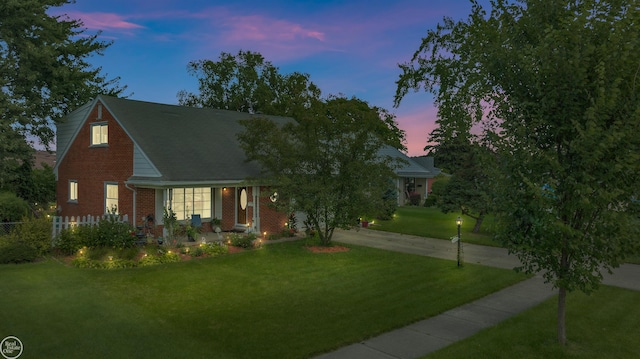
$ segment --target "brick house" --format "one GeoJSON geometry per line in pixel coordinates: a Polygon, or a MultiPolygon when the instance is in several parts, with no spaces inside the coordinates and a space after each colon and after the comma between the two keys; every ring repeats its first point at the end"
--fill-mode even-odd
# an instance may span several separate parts
{"type": "MultiPolygon", "coordinates": [[[[54,171],[57,178],[57,211],[60,216],[104,215],[110,208],[117,208],[118,213],[127,214],[132,224],[140,225],[146,217],[153,216],[156,226],[156,235],[160,235],[164,208],[172,208],[180,221],[187,221],[194,213],[201,216],[204,229],[210,229],[210,220],[217,217],[221,222],[220,229],[275,233],[281,231],[288,216],[271,208],[268,189],[249,179],[259,178],[261,171],[257,163],[245,161],[244,151],[239,146],[236,136],[243,128],[238,121],[259,115],[224,110],[195,108],[123,99],[100,95],[67,116],[67,121],[57,127],[57,156],[54,171]]],[[[260,115],[281,123],[289,122],[290,118],[260,115]]]]}

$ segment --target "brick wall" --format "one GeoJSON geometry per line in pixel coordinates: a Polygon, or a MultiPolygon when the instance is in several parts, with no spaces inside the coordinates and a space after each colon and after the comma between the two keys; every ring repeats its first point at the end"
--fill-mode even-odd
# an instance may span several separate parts
{"type": "Polygon", "coordinates": [[[96,120],[98,112],[97,105],[92,110],[58,168],[57,201],[60,215],[65,216],[100,215],[104,214],[105,182],[118,183],[118,191],[119,213],[133,216],[133,191],[125,188],[124,181],[132,175],[133,169],[133,142],[116,122],[111,114],[103,107],[102,120],[96,120]],[[91,123],[106,122],[108,126],[108,145],[90,147],[91,123]],[[78,203],[68,203],[68,179],[76,180],[78,184],[78,203]]]}
{"type": "Polygon", "coordinates": [[[260,221],[261,225],[261,232],[267,232],[267,235],[271,234],[280,233],[284,228],[285,223],[288,221],[288,214],[283,212],[279,212],[270,206],[271,202],[268,196],[264,196],[259,198],[260,206],[260,213],[261,217],[260,221]]]}

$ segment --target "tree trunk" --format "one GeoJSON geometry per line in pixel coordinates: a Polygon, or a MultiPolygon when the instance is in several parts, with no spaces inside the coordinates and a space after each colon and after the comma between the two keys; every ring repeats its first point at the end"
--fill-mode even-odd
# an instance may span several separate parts
{"type": "Polygon", "coordinates": [[[562,281],[564,278],[569,266],[568,259],[568,253],[566,247],[562,249],[560,261],[560,270],[559,279],[560,281],[558,299],[557,322],[557,331],[558,341],[562,346],[566,345],[566,325],[565,321],[566,311],[566,288],[562,281]]]}
{"type": "Polygon", "coordinates": [[[483,222],[484,216],[478,216],[476,219],[476,221],[474,227],[472,231],[474,233],[478,233],[480,230],[481,225],[483,222]]]}
{"type": "Polygon", "coordinates": [[[557,331],[558,341],[562,346],[566,345],[566,332],[565,317],[566,309],[565,311],[566,303],[566,290],[563,286],[559,288],[558,300],[557,323],[557,331]]]}

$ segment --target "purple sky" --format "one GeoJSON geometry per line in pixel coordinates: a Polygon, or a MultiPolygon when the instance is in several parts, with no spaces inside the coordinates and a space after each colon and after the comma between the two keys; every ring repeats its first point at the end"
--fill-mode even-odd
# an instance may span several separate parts
{"type": "Polygon", "coordinates": [[[466,18],[471,8],[469,0],[417,0],[379,1],[373,0],[329,1],[242,0],[238,1],[172,0],[111,0],[107,1],[79,0],[75,3],[49,10],[54,15],[66,14],[75,19],[81,19],[90,33],[101,30],[101,39],[114,41],[102,56],[91,60],[94,65],[101,66],[109,78],[120,76],[122,85],[127,85],[132,99],[173,104],[177,104],[177,91],[184,90],[196,92],[197,80],[186,72],[188,61],[203,59],[216,60],[221,52],[237,53],[240,49],[260,52],[283,73],[300,72],[310,74],[311,80],[319,86],[325,95],[339,93],[360,98],[373,105],[385,108],[396,114],[400,128],[406,131],[408,154],[414,156],[423,155],[428,133],[433,129],[436,116],[432,97],[424,92],[408,94],[398,109],[392,108],[397,79],[400,73],[397,64],[408,61],[419,45],[423,36],[447,15],[457,20],[466,18]]]}

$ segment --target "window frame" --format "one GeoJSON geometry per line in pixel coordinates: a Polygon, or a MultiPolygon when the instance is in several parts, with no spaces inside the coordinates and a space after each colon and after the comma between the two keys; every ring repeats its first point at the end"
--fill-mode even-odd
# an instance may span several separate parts
{"type": "Polygon", "coordinates": [[[104,185],[104,206],[105,214],[112,214],[111,211],[112,206],[109,206],[110,202],[112,202],[115,198],[115,207],[116,211],[115,214],[119,214],[119,186],[117,182],[105,182],[104,185]],[[111,186],[115,186],[116,192],[116,197],[109,197],[109,187],[111,186]]]}
{"type": "Polygon", "coordinates": [[[71,203],[78,203],[78,181],[76,180],[71,180],[71,178],[68,182],[68,202],[71,203]]]}
{"type": "Polygon", "coordinates": [[[213,188],[209,187],[180,187],[178,188],[172,188],[168,191],[166,200],[165,201],[165,207],[167,208],[171,207],[172,210],[176,215],[177,220],[181,221],[185,221],[193,214],[200,214],[201,218],[212,218],[214,206],[213,199],[213,188]],[[196,190],[200,191],[199,196],[205,198],[204,200],[196,201],[196,190]],[[194,205],[195,203],[202,204],[198,209],[194,205]],[[186,198],[190,198],[190,204],[186,203],[186,198]],[[175,201],[180,198],[179,202],[175,201]]]}
{"type": "Polygon", "coordinates": [[[108,146],[108,124],[105,120],[101,122],[96,122],[91,124],[90,133],[90,146],[95,147],[104,146],[108,146]],[[99,128],[99,132],[97,135],[99,142],[94,142],[96,136],[94,136],[94,130],[99,128]]]}

